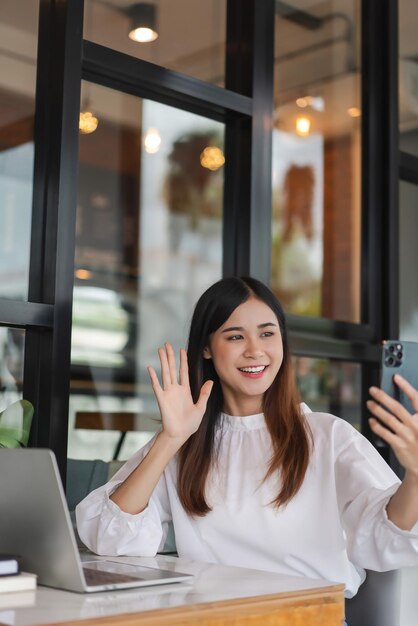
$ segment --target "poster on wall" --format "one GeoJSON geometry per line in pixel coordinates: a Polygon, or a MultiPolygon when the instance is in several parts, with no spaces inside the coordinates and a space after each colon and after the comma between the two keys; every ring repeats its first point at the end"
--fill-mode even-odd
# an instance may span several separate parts
{"type": "Polygon", "coordinates": [[[272,266],[272,286],[288,313],[317,316],[321,311],[321,287],[323,268],[323,136],[313,134],[307,137],[299,137],[293,134],[274,129],[273,136],[272,179],[273,183],[272,266]]]}

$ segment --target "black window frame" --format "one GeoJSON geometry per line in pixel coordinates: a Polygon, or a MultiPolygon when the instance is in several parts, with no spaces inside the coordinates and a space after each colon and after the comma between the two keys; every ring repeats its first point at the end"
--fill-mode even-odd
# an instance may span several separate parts
{"type": "MultiPolygon", "coordinates": [[[[24,328],[26,332],[23,394],[35,405],[35,418],[30,442],[32,446],[51,448],[56,454],[61,474],[65,482],[67,452],[72,302],[74,267],[78,142],[78,117],[82,79],[168,104],[224,122],[226,126],[223,246],[223,275],[250,274],[268,283],[271,276],[271,162],[275,0],[227,0],[226,88],[221,88],[129,56],[83,39],[83,0],[40,0],[35,125],[35,156],[31,246],[28,303],[0,299],[0,325],[24,328]]],[[[288,316],[291,345],[295,354],[352,361],[362,364],[362,407],[370,384],[378,382],[379,344],[383,338],[397,337],[399,330],[397,302],[398,282],[398,174],[410,169],[418,181],[417,163],[399,154],[398,117],[398,0],[362,0],[362,170],[361,323],[357,324],[320,318],[288,316]]],[[[362,420],[363,432],[370,437],[365,411],[362,420]]],[[[395,464],[386,449],[388,459],[395,464]]]]}

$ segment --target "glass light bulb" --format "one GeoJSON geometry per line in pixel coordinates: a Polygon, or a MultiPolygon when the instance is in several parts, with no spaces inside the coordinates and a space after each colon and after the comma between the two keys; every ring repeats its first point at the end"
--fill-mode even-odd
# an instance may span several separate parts
{"type": "Polygon", "coordinates": [[[225,161],[224,155],[221,149],[215,146],[206,146],[200,155],[200,162],[201,166],[211,170],[211,171],[215,171],[224,165],[225,161]]]}
{"type": "Polygon", "coordinates": [[[296,130],[297,134],[301,136],[305,136],[309,135],[311,124],[309,118],[305,117],[298,117],[296,120],[296,130]]]}
{"type": "Polygon", "coordinates": [[[347,111],[350,116],[354,118],[362,116],[361,115],[361,110],[357,107],[350,107],[347,111]]]}
{"type": "Polygon", "coordinates": [[[154,128],[149,128],[146,134],[144,139],[144,143],[145,151],[150,154],[155,154],[159,149],[162,141],[158,129],[154,128]]]}
{"type": "Polygon", "coordinates": [[[129,32],[129,38],[136,42],[145,43],[155,41],[158,37],[158,33],[150,28],[144,27],[139,27],[134,29],[129,32]]]}
{"type": "Polygon", "coordinates": [[[88,134],[94,132],[97,128],[99,122],[97,117],[94,116],[92,112],[88,111],[81,111],[79,119],[79,127],[80,133],[84,134],[88,134]]]}

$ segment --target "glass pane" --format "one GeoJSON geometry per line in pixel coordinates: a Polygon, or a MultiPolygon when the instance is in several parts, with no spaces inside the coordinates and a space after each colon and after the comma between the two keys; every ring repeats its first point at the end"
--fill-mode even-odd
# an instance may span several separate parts
{"type": "Polygon", "coordinates": [[[402,340],[418,341],[418,283],[416,279],[416,270],[418,263],[417,235],[418,231],[418,187],[412,184],[400,181],[400,204],[399,239],[400,243],[399,248],[399,291],[400,303],[399,307],[400,323],[400,336],[402,340]]]}
{"type": "Polygon", "coordinates": [[[118,458],[126,458],[159,428],[158,413],[149,381],[147,365],[158,367],[157,347],[170,340],[177,349],[185,343],[189,318],[196,300],[209,285],[220,278],[222,265],[223,124],[150,101],[137,98],[95,85],[83,83],[82,104],[88,102],[91,114],[98,120],[97,130],[80,136],[77,223],[72,340],[72,387],[70,403],[70,425],[69,456],[75,458],[93,458],[112,459],[123,432],[128,431],[118,458]]]}
{"type": "Polygon", "coordinates": [[[302,399],[312,411],[331,413],[340,417],[351,423],[356,429],[361,430],[361,366],[355,363],[325,359],[319,359],[302,356],[296,356],[294,361],[297,383],[302,399]]]}
{"type": "Polygon", "coordinates": [[[360,322],[360,115],[360,4],[358,0],[315,2],[294,0],[292,4],[277,2],[275,58],[273,157],[272,167],[273,205],[272,239],[273,251],[272,285],[288,313],[324,317],[353,322],[360,322]]]}
{"type": "Polygon", "coordinates": [[[399,0],[399,50],[400,54],[399,65],[399,100],[400,144],[401,150],[418,155],[418,46],[416,34],[418,27],[418,3],[414,0],[399,0]]]}
{"type": "MultiPolygon", "coordinates": [[[[224,86],[226,15],[226,0],[156,0],[145,3],[139,3],[145,10],[138,9],[138,3],[128,3],[124,0],[113,0],[109,2],[98,2],[94,0],[85,0],[84,31],[84,38],[121,52],[219,86],[224,86]],[[156,25],[150,29],[159,36],[153,41],[135,41],[130,38],[130,32],[141,24],[151,21],[156,25]]],[[[149,30],[145,35],[152,34],[149,30]]]]}
{"type": "Polygon", "coordinates": [[[0,32],[1,36],[0,67],[0,194],[1,201],[0,220],[0,298],[8,298],[22,300],[27,299],[33,174],[33,126],[35,103],[38,9],[38,2],[27,0],[17,3],[13,0],[2,0],[0,8],[0,32]]]}
{"type": "Polygon", "coordinates": [[[24,352],[25,330],[5,327],[0,327],[0,412],[15,401],[22,399],[24,352]]]}

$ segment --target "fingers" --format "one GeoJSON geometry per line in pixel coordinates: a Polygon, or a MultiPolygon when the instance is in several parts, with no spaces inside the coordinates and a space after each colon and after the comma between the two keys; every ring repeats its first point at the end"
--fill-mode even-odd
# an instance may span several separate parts
{"type": "Polygon", "coordinates": [[[397,419],[405,423],[409,423],[411,419],[411,416],[401,403],[395,400],[382,390],[376,387],[370,387],[369,391],[373,398],[377,403],[381,404],[391,413],[396,416],[397,419]]]}
{"type": "MultiPolygon", "coordinates": [[[[405,450],[415,449],[418,436],[418,423],[415,415],[411,415],[403,406],[400,402],[396,401],[380,389],[372,386],[369,391],[374,399],[367,402],[368,409],[378,419],[372,418],[369,421],[370,427],[374,433],[391,446],[395,453],[399,459],[399,454],[405,455],[405,450]]],[[[400,376],[396,375],[393,379],[405,393],[409,392],[413,397],[416,392],[412,386],[400,376]]],[[[416,451],[412,454],[416,459],[416,451]]]]}
{"type": "Polygon", "coordinates": [[[171,378],[170,369],[168,361],[166,349],[160,347],[158,350],[159,360],[160,358],[161,371],[162,385],[163,389],[167,389],[171,383],[171,378]]]}
{"type": "Polygon", "coordinates": [[[393,433],[387,428],[381,424],[378,420],[374,418],[369,418],[369,424],[372,431],[392,447],[395,448],[399,440],[398,436],[393,433]]]}
{"type": "Polygon", "coordinates": [[[182,347],[180,350],[180,366],[179,373],[180,381],[180,385],[190,387],[189,373],[188,364],[187,353],[182,347]]]}
{"type": "Polygon", "coordinates": [[[177,369],[174,351],[172,345],[168,343],[164,343],[164,348],[159,348],[158,351],[161,367],[162,388],[166,389],[173,384],[177,384],[177,369]]]}
{"type": "Polygon", "coordinates": [[[147,369],[150,377],[153,390],[156,396],[158,397],[158,395],[162,390],[161,386],[159,382],[158,377],[154,369],[150,366],[149,365],[147,369]]]}
{"type": "Polygon", "coordinates": [[[401,390],[408,396],[415,411],[418,413],[418,390],[413,387],[407,380],[397,373],[394,377],[394,381],[401,390]]]}
{"type": "Polygon", "coordinates": [[[198,406],[200,410],[205,411],[208,400],[214,384],[214,382],[210,380],[208,380],[202,386],[196,406],[198,406]]]}
{"type": "Polygon", "coordinates": [[[383,427],[389,428],[394,433],[400,435],[404,434],[407,428],[402,421],[401,421],[384,407],[376,402],[372,400],[367,400],[367,406],[371,413],[381,421],[384,425],[383,427]]]}
{"type": "Polygon", "coordinates": [[[174,351],[172,345],[169,343],[165,343],[165,347],[169,368],[171,385],[177,383],[177,369],[174,351]]]}

